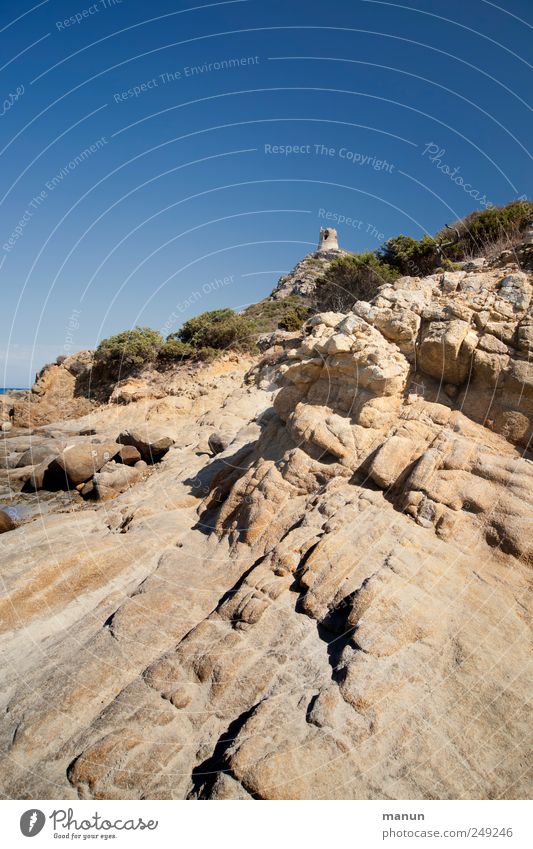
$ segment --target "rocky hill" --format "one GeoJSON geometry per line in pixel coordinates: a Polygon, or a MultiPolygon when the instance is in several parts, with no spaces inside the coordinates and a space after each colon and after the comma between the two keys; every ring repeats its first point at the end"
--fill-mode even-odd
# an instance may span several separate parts
{"type": "Polygon", "coordinates": [[[337,250],[311,252],[298,262],[290,273],[281,277],[271,296],[275,301],[294,295],[300,296],[305,298],[313,295],[318,281],[334,260],[349,254],[345,250],[337,250]]]}
{"type": "Polygon", "coordinates": [[[2,535],[2,653],[5,676],[1,733],[3,794],[18,798],[523,798],[531,778],[524,757],[531,739],[526,697],[531,687],[530,658],[533,466],[529,450],[533,417],[533,334],[532,277],[510,257],[424,278],[404,276],[346,314],[315,314],[298,333],[274,334],[262,357],[227,355],[208,365],[175,369],[154,379],[153,371],[120,384],[109,404],[95,405],[82,417],[47,423],[25,436],[16,431],[4,435],[5,476],[13,491],[32,482],[37,492],[19,496],[47,504],[47,478],[70,488],[51,509],[2,535]]]}

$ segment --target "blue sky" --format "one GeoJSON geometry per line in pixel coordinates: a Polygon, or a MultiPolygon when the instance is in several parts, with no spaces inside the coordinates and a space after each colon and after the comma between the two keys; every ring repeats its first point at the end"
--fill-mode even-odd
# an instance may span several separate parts
{"type": "Polygon", "coordinates": [[[31,386],[36,370],[59,355],[95,345],[104,337],[140,323],[170,332],[192,314],[226,305],[238,308],[268,295],[279,277],[315,246],[320,225],[337,217],[340,246],[356,251],[374,249],[384,240],[401,232],[420,237],[477,208],[531,195],[531,53],[533,10],[530,0],[510,0],[499,4],[485,0],[409,0],[404,4],[366,0],[261,2],[257,0],[217,3],[122,0],[1,3],[0,27],[2,90],[0,157],[1,384],[31,386]]]}

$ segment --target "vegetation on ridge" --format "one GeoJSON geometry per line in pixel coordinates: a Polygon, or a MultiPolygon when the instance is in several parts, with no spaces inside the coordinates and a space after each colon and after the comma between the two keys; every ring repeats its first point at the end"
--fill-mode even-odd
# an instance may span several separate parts
{"type": "Polygon", "coordinates": [[[375,294],[378,287],[392,281],[401,275],[422,277],[433,273],[439,269],[454,269],[454,263],[469,260],[481,255],[491,256],[509,248],[520,239],[522,233],[533,218],[533,203],[528,201],[514,201],[503,207],[493,207],[480,211],[476,211],[439,231],[434,238],[425,234],[420,240],[403,234],[387,240],[376,252],[349,255],[336,260],[318,281],[315,296],[317,309],[350,310],[355,300],[370,300],[375,294]]]}
{"type": "Polygon", "coordinates": [[[333,262],[318,280],[312,300],[294,295],[278,300],[265,299],[238,312],[229,308],[207,311],[186,321],[179,330],[164,339],[159,332],[146,327],[137,327],[102,340],[96,351],[95,364],[110,378],[126,377],[149,363],[157,363],[163,366],[185,360],[211,359],[224,351],[256,351],[256,337],[278,329],[298,331],[313,310],[332,310],[342,312],[351,309],[355,300],[370,300],[381,285],[392,282],[402,275],[417,276],[429,275],[440,269],[453,268],[455,263],[483,255],[490,256],[510,247],[518,241],[527,225],[533,220],[533,202],[522,200],[472,213],[438,232],[434,238],[424,235],[421,239],[400,235],[390,239],[377,251],[342,256],[333,262]]]}

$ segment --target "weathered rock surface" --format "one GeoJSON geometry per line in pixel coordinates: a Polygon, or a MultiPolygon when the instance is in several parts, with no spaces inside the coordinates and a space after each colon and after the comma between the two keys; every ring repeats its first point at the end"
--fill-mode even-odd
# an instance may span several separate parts
{"type": "Polygon", "coordinates": [[[302,259],[289,274],[281,277],[272,294],[272,298],[276,300],[283,299],[292,295],[296,295],[305,297],[311,295],[314,291],[318,280],[325,272],[334,260],[342,256],[346,256],[348,252],[341,249],[328,251],[313,251],[302,259]]]}
{"type": "Polygon", "coordinates": [[[70,356],[58,358],[57,362],[45,366],[36,377],[36,380],[30,392],[24,393],[13,393],[11,404],[14,409],[16,426],[33,427],[44,425],[53,420],[72,419],[86,414],[96,406],[92,397],[96,387],[92,387],[93,391],[80,391],[84,376],[89,375],[93,360],[93,351],[82,351],[70,356]]]}
{"type": "Polygon", "coordinates": [[[182,380],[175,374],[164,398],[146,397],[94,411],[76,429],[93,426],[102,444],[127,427],[142,455],[164,434],[174,446],[120,495],[113,481],[138,469],[111,462],[93,476],[93,486],[109,489],[107,501],[78,504],[2,535],[1,649],[5,673],[0,730],[4,795],[20,798],[214,798],[524,798],[532,780],[523,757],[532,739],[529,715],[533,466],[527,444],[532,418],[527,333],[531,316],[529,280],[516,268],[484,267],[458,273],[400,280],[380,290],[371,304],[357,303],[352,313],[314,316],[302,335],[264,361],[215,363],[182,380]],[[231,443],[213,458],[204,450],[214,429],[233,434],[231,443]]]}

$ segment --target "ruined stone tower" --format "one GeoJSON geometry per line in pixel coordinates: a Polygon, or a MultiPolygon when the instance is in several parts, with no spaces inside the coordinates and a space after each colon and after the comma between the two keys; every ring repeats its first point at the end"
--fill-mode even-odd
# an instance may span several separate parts
{"type": "Polygon", "coordinates": [[[336,229],[330,228],[320,228],[320,232],[318,248],[318,252],[326,252],[332,250],[339,250],[339,248],[336,229]]]}

